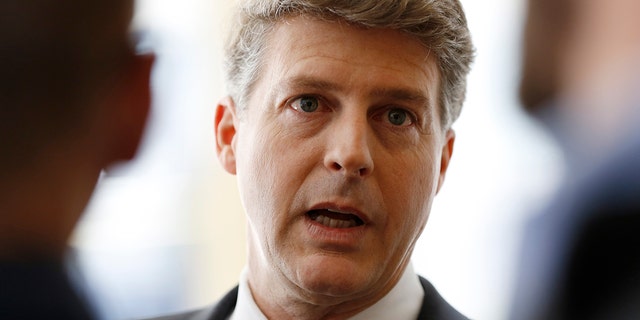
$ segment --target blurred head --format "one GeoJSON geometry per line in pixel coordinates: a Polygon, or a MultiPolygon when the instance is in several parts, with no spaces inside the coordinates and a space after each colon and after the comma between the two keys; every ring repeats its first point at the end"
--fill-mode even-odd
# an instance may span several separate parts
{"type": "Polygon", "coordinates": [[[560,80],[560,67],[565,46],[572,20],[571,0],[533,0],[528,2],[528,7],[524,38],[524,56],[522,66],[522,79],[520,85],[520,97],[525,108],[529,111],[533,112],[556,97],[560,80]]]}
{"type": "Polygon", "coordinates": [[[583,170],[597,164],[619,146],[634,137],[640,116],[637,106],[640,99],[638,87],[640,80],[640,20],[636,17],[640,9],[640,0],[591,0],[587,1],[567,0],[530,0],[524,39],[523,65],[520,94],[525,109],[540,118],[549,128],[561,145],[572,170],[583,170]]]}
{"type": "Polygon", "coordinates": [[[7,0],[0,2],[0,121],[0,189],[3,195],[0,226],[3,231],[0,243],[30,241],[35,243],[49,241],[54,248],[62,246],[88,199],[101,169],[115,162],[131,158],[135,152],[143,129],[149,105],[149,74],[153,58],[136,55],[129,37],[129,26],[132,16],[133,0],[33,0],[27,1],[7,0]]]}
{"type": "Polygon", "coordinates": [[[637,89],[636,83],[640,72],[640,20],[635,16],[640,9],[640,2],[633,0],[591,0],[587,1],[565,0],[530,0],[528,4],[528,12],[524,38],[523,70],[520,91],[521,100],[527,110],[535,112],[553,102],[561,102],[553,105],[569,108],[580,107],[572,114],[585,118],[585,122],[593,124],[599,121],[616,122],[615,118],[625,118],[622,114],[618,115],[618,109],[629,103],[628,99],[637,89]]]}
{"type": "Polygon", "coordinates": [[[379,300],[395,285],[407,266],[414,246],[427,221],[433,198],[443,183],[453,148],[454,134],[448,125],[458,114],[465,90],[464,85],[472,50],[463,12],[458,1],[378,1],[355,5],[349,2],[263,1],[244,5],[241,15],[244,23],[230,48],[229,67],[232,95],[220,103],[216,115],[217,151],[224,168],[237,176],[241,197],[249,222],[249,282],[258,305],[270,318],[282,318],[270,307],[284,300],[323,307],[320,313],[347,316],[358,312],[379,300]]]}
{"type": "Polygon", "coordinates": [[[24,166],[36,159],[36,154],[41,147],[65,136],[77,134],[76,129],[84,124],[88,116],[98,108],[99,103],[94,103],[96,99],[102,99],[114,80],[131,62],[133,54],[127,32],[132,13],[132,0],[98,1],[60,0],[38,0],[28,1],[8,0],[0,2],[0,8],[3,16],[0,22],[0,100],[2,120],[0,137],[3,149],[1,162],[3,166],[24,166]]]}
{"type": "Polygon", "coordinates": [[[354,25],[369,28],[380,28],[397,30],[410,35],[422,43],[436,59],[441,77],[439,104],[444,127],[448,128],[459,116],[465,98],[466,86],[466,79],[473,57],[473,50],[470,35],[461,5],[457,0],[438,1],[430,0],[415,1],[407,0],[370,0],[357,2],[336,0],[305,0],[299,1],[273,0],[267,1],[252,0],[243,1],[238,13],[235,27],[230,36],[226,54],[227,75],[230,94],[242,109],[252,93],[253,85],[261,75],[261,71],[268,62],[262,56],[267,45],[266,37],[277,23],[288,17],[305,15],[329,21],[344,21],[354,25]]]}

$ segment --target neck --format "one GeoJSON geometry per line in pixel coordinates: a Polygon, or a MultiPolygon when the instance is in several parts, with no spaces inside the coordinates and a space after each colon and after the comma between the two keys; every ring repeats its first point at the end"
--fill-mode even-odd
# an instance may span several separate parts
{"type": "MultiPolygon", "coordinates": [[[[73,223],[69,214],[64,214],[59,202],[47,196],[43,196],[32,189],[27,192],[19,192],[24,190],[9,190],[3,186],[0,190],[2,197],[0,207],[0,251],[3,259],[18,260],[28,260],[46,258],[61,259],[66,245],[66,241],[72,229],[73,223]]],[[[39,189],[39,185],[34,189],[39,189]]]]}
{"type": "Polygon", "coordinates": [[[31,167],[23,172],[13,173],[0,182],[0,258],[12,260],[51,259],[61,260],[67,247],[67,241],[91,194],[97,173],[93,177],[89,177],[86,171],[79,167],[74,170],[52,170],[48,168],[31,167]]]}

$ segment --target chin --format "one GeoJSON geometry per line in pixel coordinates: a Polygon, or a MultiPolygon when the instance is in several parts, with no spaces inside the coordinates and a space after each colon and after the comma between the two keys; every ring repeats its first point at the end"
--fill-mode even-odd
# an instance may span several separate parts
{"type": "Polygon", "coordinates": [[[373,282],[372,279],[374,272],[363,264],[347,258],[339,256],[324,255],[322,256],[305,259],[305,262],[300,265],[297,271],[299,286],[304,290],[312,294],[329,298],[351,297],[361,295],[367,292],[373,282]]]}

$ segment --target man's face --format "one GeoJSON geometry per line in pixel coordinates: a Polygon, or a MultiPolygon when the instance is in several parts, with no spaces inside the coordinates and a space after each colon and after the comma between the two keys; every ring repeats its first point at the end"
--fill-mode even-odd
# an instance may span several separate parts
{"type": "Polygon", "coordinates": [[[348,299],[368,297],[386,293],[400,276],[409,260],[415,243],[426,223],[433,198],[442,183],[453,145],[454,132],[442,128],[438,106],[439,74],[435,59],[418,41],[398,31],[359,28],[336,22],[325,22],[303,16],[280,22],[269,36],[261,72],[244,109],[237,109],[230,104],[219,108],[217,124],[220,159],[227,170],[237,175],[242,199],[249,221],[249,256],[250,282],[261,275],[277,279],[302,293],[348,299]]]}

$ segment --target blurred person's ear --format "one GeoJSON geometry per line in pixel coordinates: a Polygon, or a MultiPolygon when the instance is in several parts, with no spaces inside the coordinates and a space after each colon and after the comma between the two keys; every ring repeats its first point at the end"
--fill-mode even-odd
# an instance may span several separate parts
{"type": "Polygon", "coordinates": [[[437,187],[436,192],[437,193],[439,192],[444,182],[446,173],[449,166],[453,151],[454,144],[455,140],[455,131],[452,129],[448,129],[444,137],[444,142],[442,148],[441,155],[440,168],[437,187]]]}
{"type": "Polygon", "coordinates": [[[134,55],[125,73],[119,80],[110,97],[105,97],[109,103],[105,107],[114,109],[109,113],[112,115],[112,122],[110,125],[110,134],[109,141],[112,143],[106,165],[119,161],[124,161],[131,160],[135,155],[139,147],[146,124],[150,108],[151,101],[150,80],[153,64],[156,56],[152,54],[134,55]]]}
{"type": "Polygon", "coordinates": [[[235,142],[236,132],[236,110],[234,102],[231,97],[227,96],[220,101],[216,108],[214,125],[216,138],[216,151],[220,162],[226,171],[231,174],[236,174],[235,142]]]}

